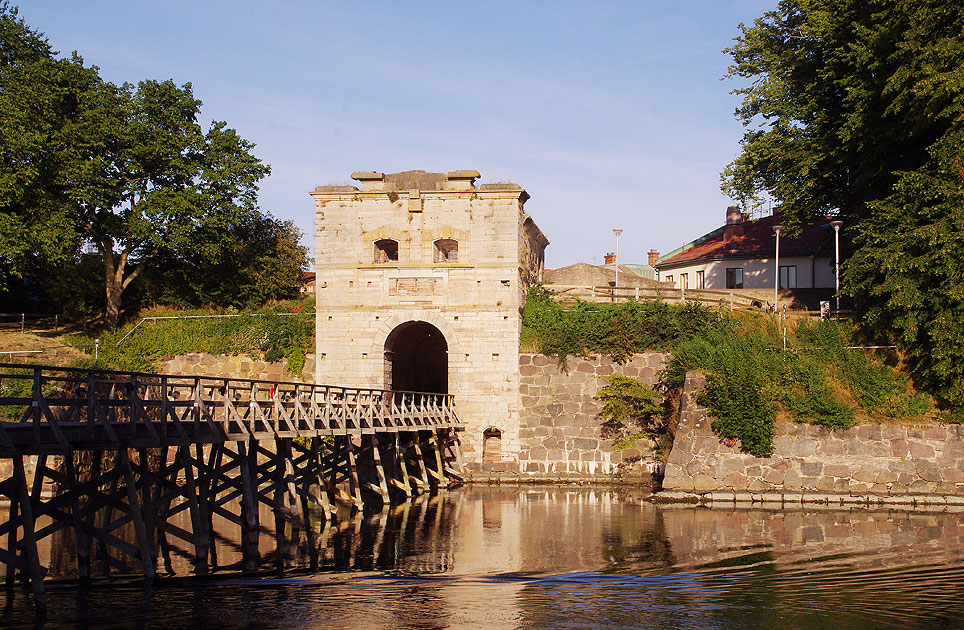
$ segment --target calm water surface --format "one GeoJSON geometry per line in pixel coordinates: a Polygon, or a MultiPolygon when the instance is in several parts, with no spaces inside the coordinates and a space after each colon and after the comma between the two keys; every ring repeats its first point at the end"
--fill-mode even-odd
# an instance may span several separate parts
{"type": "MultiPolygon", "coordinates": [[[[251,578],[228,572],[206,579],[191,578],[184,548],[171,547],[162,553],[169,575],[148,588],[119,576],[86,590],[66,582],[49,585],[47,620],[36,620],[28,592],[18,590],[6,598],[0,616],[1,628],[379,628],[923,628],[964,627],[964,514],[869,510],[758,510],[657,506],[632,493],[574,488],[485,488],[466,488],[355,519],[344,517],[337,528],[315,526],[292,545],[279,546],[269,531],[261,539],[266,563],[286,567],[288,571],[251,578]]],[[[69,576],[72,541],[60,538],[41,551],[43,563],[69,576]]],[[[237,560],[236,532],[223,525],[218,543],[218,560],[224,567],[237,560]]]]}

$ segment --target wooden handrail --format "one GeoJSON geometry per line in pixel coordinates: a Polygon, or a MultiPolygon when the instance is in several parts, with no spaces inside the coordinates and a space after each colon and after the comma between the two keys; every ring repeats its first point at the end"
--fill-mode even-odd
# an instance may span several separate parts
{"type": "Polygon", "coordinates": [[[93,371],[47,366],[0,363],[0,406],[12,420],[0,421],[0,446],[41,447],[45,452],[66,451],[77,443],[135,441],[141,446],[160,445],[171,439],[187,439],[197,443],[265,437],[306,437],[365,432],[398,432],[417,417],[421,428],[463,428],[450,394],[344,387],[307,383],[228,378],[223,376],[154,374],[137,372],[93,371]],[[29,439],[23,432],[29,426],[29,439]]]}

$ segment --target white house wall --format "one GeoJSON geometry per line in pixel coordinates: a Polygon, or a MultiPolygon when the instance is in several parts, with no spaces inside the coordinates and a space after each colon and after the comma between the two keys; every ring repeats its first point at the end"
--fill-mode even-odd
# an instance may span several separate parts
{"type": "MultiPolygon", "coordinates": [[[[681,287],[681,274],[688,274],[688,289],[697,289],[697,272],[704,271],[704,289],[726,289],[726,269],[743,267],[743,289],[774,288],[775,280],[774,258],[756,258],[754,259],[737,259],[718,261],[698,262],[660,270],[660,280],[665,281],[671,276],[676,287],[681,287]]],[[[835,282],[831,258],[827,256],[812,257],[808,256],[780,256],[780,266],[797,266],[797,288],[834,288],[835,282]]]]}

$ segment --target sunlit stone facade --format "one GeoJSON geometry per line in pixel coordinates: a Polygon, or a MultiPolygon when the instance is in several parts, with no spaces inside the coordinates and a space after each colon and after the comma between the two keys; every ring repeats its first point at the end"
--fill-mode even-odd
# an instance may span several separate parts
{"type": "Polygon", "coordinates": [[[467,463],[482,464],[484,442],[487,460],[517,461],[519,449],[519,336],[525,292],[542,277],[547,239],[523,209],[529,194],[518,185],[508,183],[475,185],[478,171],[438,173],[411,171],[393,174],[358,172],[351,174],[360,186],[318,186],[311,194],[316,204],[316,382],[338,385],[455,393],[459,412],[468,427],[461,440],[467,463]]]}

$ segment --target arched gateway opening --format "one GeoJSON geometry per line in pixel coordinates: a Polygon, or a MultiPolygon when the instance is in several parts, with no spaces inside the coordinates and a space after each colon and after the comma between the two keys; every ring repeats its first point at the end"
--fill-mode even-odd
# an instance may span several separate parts
{"type": "Polygon", "coordinates": [[[394,391],[412,391],[436,393],[448,393],[448,346],[444,336],[438,328],[426,322],[420,321],[410,321],[397,326],[388,336],[385,343],[385,376],[387,388],[394,391]]]}

